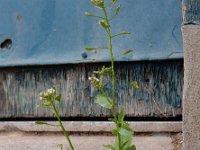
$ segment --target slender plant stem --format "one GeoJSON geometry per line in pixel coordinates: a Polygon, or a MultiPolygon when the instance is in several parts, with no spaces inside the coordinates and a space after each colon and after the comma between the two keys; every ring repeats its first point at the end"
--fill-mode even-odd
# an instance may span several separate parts
{"type": "Polygon", "coordinates": [[[70,146],[70,149],[73,150],[74,150],[74,148],[68,134],[64,127],[60,118],[57,110],[54,103],[51,101],[51,103],[53,107],[54,112],[58,121],[61,128],[62,129],[65,136],[70,146]]]}
{"type": "Polygon", "coordinates": [[[114,63],[114,58],[112,44],[112,40],[110,27],[110,23],[108,17],[107,11],[106,11],[105,7],[103,7],[103,11],[105,16],[105,19],[109,26],[107,29],[107,33],[109,44],[108,42],[109,46],[109,50],[111,62],[111,66],[112,72],[111,76],[112,80],[112,95],[113,105],[112,110],[114,118],[116,119],[116,108],[115,93],[115,78],[114,63]]]}
{"type": "MultiPolygon", "coordinates": [[[[103,11],[105,16],[105,19],[108,25],[107,32],[108,39],[109,49],[111,63],[112,75],[111,73],[112,83],[112,99],[113,101],[112,110],[114,118],[114,120],[117,120],[116,108],[115,91],[115,77],[114,62],[114,60],[115,62],[113,53],[112,40],[112,36],[110,26],[110,20],[109,20],[107,12],[105,7],[103,7],[103,11]]],[[[118,134],[118,142],[119,150],[121,150],[121,138],[119,132],[118,134]]],[[[115,125],[118,127],[118,124],[115,125]]]]}

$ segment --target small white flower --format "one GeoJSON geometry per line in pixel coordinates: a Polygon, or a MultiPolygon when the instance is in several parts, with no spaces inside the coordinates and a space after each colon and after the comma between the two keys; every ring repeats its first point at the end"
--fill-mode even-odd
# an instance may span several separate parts
{"type": "Polygon", "coordinates": [[[47,93],[50,94],[55,94],[55,89],[53,88],[49,89],[47,89],[47,93]]]}
{"type": "Polygon", "coordinates": [[[95,81],[99,82],[99,79],[95,77],[93,77],[93,80],[97,80],[95,81]]]}
{"type": "Polygon", "coordinates": [[[40,100],[44,100],[46,95],[46,93],[44,92],[40,92],[39,97],[40,100]]]}
{"type": "Polygon", "coordinates": [[[47,93],[52,94],[52,89],[47,89],[47,93]]]}
{"type": "Polygon", "coordinates": [[[44,92],[43,95],[43,97],[45,97],[49,96],[49,93],[48,92],[44,92]]]}
{"type": "Polygon", "coordinates": [[[52,93],[56,94],[54,93],[56,92],[54,88],[52,88],[52,93]]]}
{"type": "Polygon", "coordinates": [[[40,92],[39,96],[42,97],[43,96],[43,92],[40,92]]]}
{"type": "Polygon", "coordinates": [[[92,84],[96,84],[100,82],[100,81],[97,77],[93,76],[88,78],[90,80],[92,84]]]}

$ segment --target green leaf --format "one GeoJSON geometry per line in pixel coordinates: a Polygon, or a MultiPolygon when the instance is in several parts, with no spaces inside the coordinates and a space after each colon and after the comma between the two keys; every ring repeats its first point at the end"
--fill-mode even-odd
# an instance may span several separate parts
{"type": "Polygon", "coordinates": [[[129,147],[131,146],[132,140],[132,136],[126,136],[128,135],[125,136],[120,134],[121,143],[119,144],[121,144],[121,148],[124,150],[129,147]]]}
{"type": "Polygon", "coordinates": [[[35,124],[40,125],[44,125],[45,124],[46,125],[48,123],[41,121],[36,121],[35,124]]]}
{"type": "Polygon", "coordinates": [[[128,130],[133,133],[132,129],[130,128],[128,123],[124,121],[123,124],[123,128],[127,130],[128,130]]]}
{"type": "Polygon", "coordinates": [[[131,33],[127,31],[123,31],[117,34],[113,35],[112,34],[112,38],[122,35],[130,35],[131,33]]]}
{"type": "Polygon", "coordinates": [[[106,31],[109,26],[107,22],[105,21],[107,20],[100,20],[99,23],[106,31]]]}
{"type": "Polygon", "coordinates": [[[112,0],[112,4],[113,6],[116,2],[116,0],[112,0]]]}
{"type": "Polygon", "coordinates": [[[85,12],[85,15],[87,16],[91,16],[93,15],[89,12],[85,12]]]}
{"type": "Polygon", "coordinates": [[[123,53],[123,55],[126,55],[134,51],[130,49],[127,50],[126,49],[123,53]]]}
{"type": "Polygon", "coordinates": [[[59,103],[61,100],[61,94],[60,94],[56,96],[55,101],[56,99],[59,103]]]}
{"type": "Polygon", "coordinates": [[[120,131],[119,130],[123,143],[126,142],[127,142],[125,146],[126,148],[130,146],[132,142],[133,135],[133,131],[128,127],[128,128],[123,127],[120,131]]]}
{"type": "Polygon", "coordinates": [[[112,73],[112,68],[110,66],[109,68],[107,67],[105,68],[104,68],[103,72],[104,74],[111,73],[112,73]]]}
{"type": "Polygon", "coordinates": [[[44,101],[42,105],[41,106],[41,107],[46,108],[50,108],[51,106],[51,102],[49,101],[44,101]]]}
{"type": "Polygon", "coordinates": [[[56,88],[54,87],[51,88],[55,91],[52,93],[56,94],[56,88]]]}
{"type": "Polygon", "coordinates": [[[111,99],[107,96],[102,94],[98,94],[100,95],[97,95],[96,100],[95,102],[101,106],[105,108],[111,109],[112,108],[112,104],[111,99]]]}
{"type": "Polygon", "coordinates": [[[107,149],[112,150],[116,150],[114,146],[109,144],[107,145],[103,145],[103,147],[105,147],[107,149]]]}
{"type": "Polygon", "coordinates": [[[134,145],[132,145],[125,150],[136,150],[136,146],[134,145]]]}
{"type": "Polygon", "coordinates": [[[124,149],[126,146],[127,145],[129,144],[129,141],[125,141],[122,145],[122,149],[124,149]]]}
{"type": "Polygon", "coordinates": [[[45,125],[54,126],[58,126],[60,125],[55,125],[51,124],[41,121],[36,121],[35,124],[40,125],[45,125]]]}
{"type": "Polygon", "coordinates": [[[92,14],[89,12],[85,12],[85,15],[91,17],[99,18],[102,19],[106,19],[101,16],[96,15],[92,14]]]}
{"type": "Polygon", "coordinates": [[[118,134],[118,130],[119,129],[116,128],[112,129],[112,133],[113,135],[117,135],[118,134]]]}
{"type": "Polygon", "coordinates": [[[120,34],[131,34],[131,33],[127,31],[124,31],[120,32],[120,34]]]}
{"type": "Polygon", "coordinates": [[[137,89],[139,88],[139,86],[137,82],[136,81],[132,81],[130,84],[131,86],[137,89]]]}
{"type": "MultiPolygon", "coordinates": [[[[115,141],[114,145],[117,150],[119,150],[119,135],[118,133],[116,137],[115,135],[115,141]]],[[[122,140],[122,137],[120,137],[120,140],[122,140]]]]}
{"type": "Polygon", "coordinates": [[[118,118],[119,123],[122,124],[123,120],[124,120],[125,112],[124,108],[121,108],[118,118]]]}
{"type": "Polygon", "coordinates": [[[120,128],[119,131],[120,135],[121,135],[127,139],[132,139],[132,132],[124,128],[120,128]]]}
{"type": "Polygon", "coordinates": [[[112,68],[110,67],[106,67],[106,69],[104,65],[101,70],[102,71],[95,72],[95,73],[100,75],[111,74],[112,72],[112,68]]]}
{"type": "Polygon", "coordinates": [[[121,7],[121,3],[116,9],[115,15],[118,15],[119,12],[121,7]]]}
{"type": "Polygon", "coordinates": [[[86,47],[85,50],[88,51],[93,51],[97,50],[97,48],[91,47],[86,47]]]}
{"type": "Polygon", "coordinates": [[[63,144],[59,144],[60,148],[60,150],[63,150],[63,144]]]}

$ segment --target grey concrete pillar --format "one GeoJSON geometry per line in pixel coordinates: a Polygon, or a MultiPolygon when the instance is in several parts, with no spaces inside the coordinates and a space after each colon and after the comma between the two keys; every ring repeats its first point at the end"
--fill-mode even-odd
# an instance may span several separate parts
{"type": "Polygon", "coordinates": [[[184,80],[183,103],[183,150],[200,150],[200,0],[183,0],[183,24],[184,24],[182,28],[183,35],[184,53],[184,80]]]}
{"type": "Polygon", "coordinates": [[[183,110],[183,135],[184,141],[183,146],[183,150],[200,150],[200,26],[192,25],[186,25],[188,26],[183,26],[183,30],[184,50],[185,54],[184,59],[184,65],[185,69],[184,74],[184,79],[183,110]]]}

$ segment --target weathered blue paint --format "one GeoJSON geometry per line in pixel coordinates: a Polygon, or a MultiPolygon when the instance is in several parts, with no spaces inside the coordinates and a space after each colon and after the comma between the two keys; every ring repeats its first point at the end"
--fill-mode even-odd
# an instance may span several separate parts
{"type": "MultiPolygon", "coordinates": [[[[0,0],[0,16],[1,20],[0,25],[0,45],[7,39],[13,40],[9,46],[1,45],[0,52],[0,66],[13,66],[24,65],[47,64],[80,63],[78,62],[100,62],[109,60],[105,50],[95,53],[84,53],[84,46],[97,46],[104,47],[106,40],[102,30],[93,19],[84,16],[84,12],[88,10],[97,14],[92,7],[88,5],[90,1],[80,0],[34,0],[30,1],[24,0],[17,1],[11,0],[0,0]]],[[[123,6],[119,16],[112,24],[113,28],[113,33],[117,33],[120,31],[127,30],[132,33],[131,37],[126,38],[122,37],[114,40],[114,50],[116,55],[120,54],[120,51],[131,48],[135,49],[134,54],[119,58],[118,61],[146,60],[167,59],[182,58],[182,44],[181,29],[180,29],[182,20],[181,9],[181,0],[127,0],[125,1],[121,0],[123,6]]]]}

